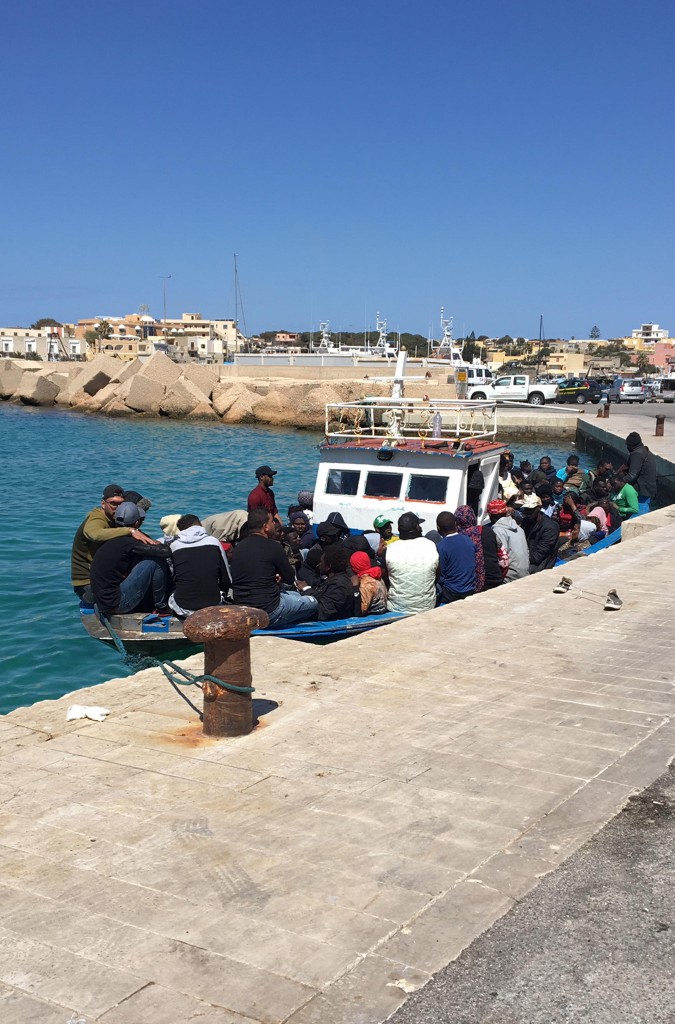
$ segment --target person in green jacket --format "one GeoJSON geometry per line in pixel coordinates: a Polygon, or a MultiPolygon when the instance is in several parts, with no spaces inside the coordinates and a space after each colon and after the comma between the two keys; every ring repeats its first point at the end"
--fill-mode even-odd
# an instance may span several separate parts
{"type": "Polygon", "coordinates": [[[626,482],[626,477],[622,474],[617,474],[611,479],[612,500],[616,506],[622,521],[629,519],[632,515],[637,515],[639,511],[638,494],[635,488],[630,484],[626,482]]]}
{"type": "Polygon", "coordinates": [[[124,501],[124,489],[117,484],[109,484],[104,490],[100,506],[91,510],[79,527],[74,538],[71,555],[71,578],[73,589],[76,595],[81,598],[90,582],[90,570],[94,555],[103,543],[116,537],[131,535],[136,540],[149,544],[158,543],[137,529],[115,526],[115,511],[124,501]]]}

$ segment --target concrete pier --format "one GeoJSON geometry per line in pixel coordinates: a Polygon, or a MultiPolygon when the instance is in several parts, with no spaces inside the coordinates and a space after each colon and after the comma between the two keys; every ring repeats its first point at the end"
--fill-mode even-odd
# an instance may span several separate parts
{"type": "MultiPolygon", "coordinates": [[[[0,1020],[5,1024],[66,1024],[71,1014],[100,1024],[371,1024],[381,1021],[617,813],[631,795],[659,776],[675,751],[673,524],[669,523],[564,570],[578,589],[555,596],[556,570],[333,646],[315,648],[269,637],[253,641],[254,710],[259,723],[250,736],[224,740],[206,739],[196,718],[155,669],[12,712],[0,719],[0,1020]],[[108,720],[65,723],[67,706],[73,702],[110,707],[108,720]],[[604,596],[613,587],[624,601],[620,612],[603,612],[604,596]]],[[[186,664],[201,671],[198,656],[186,664]]]]}

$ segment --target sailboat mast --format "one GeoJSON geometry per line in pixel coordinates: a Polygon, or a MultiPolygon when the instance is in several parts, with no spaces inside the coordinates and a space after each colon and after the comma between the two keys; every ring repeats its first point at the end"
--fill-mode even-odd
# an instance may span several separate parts
{"type": "Polygon", "coordinates": [[[539,372],[541,356],[541,351],[543,336],[543,313],[540,316],[539,334],[538,349],[537,353],[536,376],[539,377],[539,372]]]}
{"type": "Polygon", "coordinates": [[[234,262],[234,286],[235,308],[234,329],[235,327],[235,354],[238,350],[238,280],[237,259],[237,255],[235,252],[233,256],[234,262]]]}

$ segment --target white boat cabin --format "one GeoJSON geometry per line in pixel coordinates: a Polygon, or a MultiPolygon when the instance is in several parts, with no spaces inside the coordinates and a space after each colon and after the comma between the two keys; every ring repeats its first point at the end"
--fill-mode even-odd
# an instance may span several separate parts
{"type": "Polygon", "coordinates": [[[435,529],[436,514],[444,510],[453,511],[460,505],[467,504],[467,483],[479,468],[485,481],[478,501],[478,522],[486,521],[485,507],[497,494],[500,455],[507,447],[496,441],[496,404],[442,400],[431,401],[375,398],[353,403],[337,403],[326,407],[326,439],[320,450],[320,460],[314,492],[314,522],[321,522],[332,512],[339,511],[351,529],[372,530],[375,517],[384,514],[395,523],[403,512],[414,512],[425,520],[424,531],[435,529]]]}

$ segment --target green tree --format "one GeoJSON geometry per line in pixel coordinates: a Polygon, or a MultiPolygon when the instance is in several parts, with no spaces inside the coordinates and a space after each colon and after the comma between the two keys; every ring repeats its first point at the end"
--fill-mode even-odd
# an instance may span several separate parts
{"type": "Polygon", "coordinates": [[[62,326],[62,324],[56,320],[52,318],[41,318],[31,325],[31,329],[35,330],[39,330],[43,327],[53,326],[58,327],[62,326]]]}
{"type": "Polygon", "coordinates": [[[655,372],[656,368],[649,360],[649,355],[645,352],[639,352],[636,360],[636,364],[640,373],[643,375],[649,374],[655,372]]]}
{"type": "Polygon", "coordinates": [[[619,358],[620,367],[630,366],[632,363],[631,355],[625,351],[618,352],[619,358]]]}
{"type": "Polygon", "coordinates": [[[113,326],[105,319],[99,322],[95,328],[96,337],[100,340],[106,340],[110,338],[113,332],[113,326]]]}
{"type": "Polygon", "coordinates": [[[475,339],[475,337],[469,336],[465,341],[462,350],[462,357],[465,361],[470,363],[480,352],[481,346],[475,339]]]}
{"type": "Polygon", "coordinates": [[[599,339],[601,336],[600,328],[596,325],[592,327],[589,335],[590,339],[595,340],[599,339]]]}

